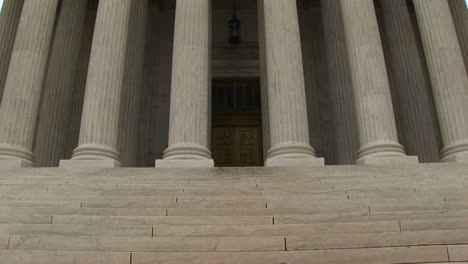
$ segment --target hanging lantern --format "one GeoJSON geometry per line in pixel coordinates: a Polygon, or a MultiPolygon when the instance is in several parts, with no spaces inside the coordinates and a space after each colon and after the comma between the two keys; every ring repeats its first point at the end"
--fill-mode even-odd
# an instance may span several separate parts
{"type": "Polygon", "coordinates": [[[233,0],[233,15],[228,24],[229,32],[229,37],[228,39],[229,43],[234,45],[240,43],[240,21],[236,16],[236,0],[233,0]]]}

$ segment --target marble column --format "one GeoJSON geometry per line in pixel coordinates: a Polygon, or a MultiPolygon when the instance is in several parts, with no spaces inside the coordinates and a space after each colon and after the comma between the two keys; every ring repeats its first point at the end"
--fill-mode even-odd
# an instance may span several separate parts
{"type": "Polygon", "coordinates": [[[117,150],[119,119],[123,86],[125,62],[129,28],[129,22],[132,0],[100,0],[98,8],[92,47],[90,58],[80,131],[79,146],[75,149],[71,160],[61,160],[60,167],[115,167],[120,166],[120,156],[117,150]]]}
{"type": "Polygon", "coordinates": [[[465,63],[465,67],[468,68],[468,9],[467,4],[465,0],[450,0],[449,3],[451,8],[453,19],[458,36],[459,42],[461,48],[465,63]]]}
{"type": "Polygon", "coordinates": [[[321,158],[316,158],[314,149],[309,145],[309,135],[303,64],[296,1],[268,0],[263,3],[265,46],[265,53],[268,99],[268,114],[270,130],[270,148],[267,154],[266,166],[300,166],[323,165],[325,161],[321,158]]]}
{"type": "Polygon", "coordinates": [[[79,58],[81,42],[87,8],[87,0],[63,0],[61,6],[49,59],[48,68],[44,85],[42,98],[36,132],[36,137],[34,147],[34,153],[36,157],[36,165],[42,167],[47,167],[58,166],[60,159],[66,158],[66,144],[68,137],[67,133],[69,125],[71,111],[70,107],[71,103],[73,90],[79,58]]]}
{"type": "Polygon", "coordinates": [[[129,167],[133,167],[137,166],[138,144],[138,136],[140,120],[140,109],[142,86],[142,79],[145,50],[146,25],[147,21],[148,5],[148,1],[132,1],[129,29],[129,41],[127,47],[127,53],[125,69],[125,75],[123,85],[123,92],[121,106],[119,126],[118,147],[121,157],[122,166],[129,167]]]}
{"type": "Polygon", "coordinates": [[[402,132],[401,140],[408,154],[417,155],[421,162],[436,162],[440,159],[439,154],[439,137],[437,131],[439,130],[433,102],[430,81],[426,73],[424,57],[418,46],[416,29],[413,24],[406,0],[382,0],[383,22],[388,43],[389,72],[393,77],[393,86],[396,96],[395,100],[399,107],[400,117],[400,124],[402,132]]]}
{"type": "Polygon", "coordinates": [[[468,162],[468,80],[462,54],[456,33],[448,2],[447,0],[414,0],[414,4],[424,48],[435,100],[444,147],[441,151],[441,155],[442,161],[457,162],[468,162]]]}
{"type": "Polygon", "coordinates": [[[0,166],[17,167],[34,165],[34,156],[32,152],[33,142],[42,89],[53,31],[56,12],[59,0],[25,0],[10,63],[0,110],[0,161],[0,166]]]}
{"type": "Polygon", "coordinates": [[[357,123],[353,95],[352,81],[349,62],[342,14],[341,13],[341,5],[339,1],[321,0],[322,13],[327,55],[330,89],[331,96],[334,128],[336,137],[336,155],[338,164],[354,164],[356,159],[355,155],[359,147],[359,140],[357,130],[357,123]]]}
{"type": "Polygon", "coordinates": [[[360,148],[357,153],[356,163],[363,165],[369,164],[378,165],[405,163],[417,163],[417,157],[406,157],[403,147],[399,144],[389,84],[382,46],[373,0],[341,0],[341,4],[350,64],[352,81],[357,118],[357,122],[360,144],[360,148]]]}
{"type": "Polygon", "coordinates": [[[1,8],[0,19],[0,101],[1,103],[5,83],[7,75],[16,35],[20,18],[24,0],[6,0],[1,8]]]}
{"type": "Polygon", "coordinates": [[[165,150],[163,160],[156,160],[156,167],[210,167],[214,166],[210,150],[211,102],[211,0],[177,0],[176,5],[172,71],[169,131],[169,147],[165,150]]]}

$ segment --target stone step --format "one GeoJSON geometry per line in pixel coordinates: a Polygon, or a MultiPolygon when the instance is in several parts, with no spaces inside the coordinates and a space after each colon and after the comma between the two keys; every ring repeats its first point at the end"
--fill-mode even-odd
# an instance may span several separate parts
{"type": "Polygon", "coordinates": [[[416,231],[385,233],[380,233],[336,234],[327,234],[304,236],[286,236],[286,244],[288,250],[307,250],[332,249],[383,247],[414,246],[419,245],[438,245],[461,244],[468,244],[468,230],[431,230],[429,231],[416,231]]]}
{"type": "MultiPolygon", "coordinates": [[[[201,208],[197,209],[189,208],[167,208],[167,216],[235,216],[242,215],[246,216],[250,215],[254,215],[261,216],[259,215],[269,216],[292,215],[304,215],[317,214],[318,212],[322,212],[321,210],[314,208],[247,208],[221,208],[209,209],[201,208]]],[[[369,208],[364,206],[360,208],[349,208],[343,207],[349,212],[368,214],[369,212],[369,208]]],[[[338,213],[333,208],[324,210],[330,213],[338,213]]],[[[344,212],[338,212],[341,214],[344,212]]]]}
{"type": "Polygon", "coordinates": [[[64,224],[0,224],[0,236],[9,235],[46,235],[79,236],[136,236],[140,237],[141,236],[152,237],[152,226],[136,225],[95,225],[64,224]]]}
{"type": "Polygon", "coordinates": [[[54,250],[50,251],[44,250],[0,250],[0,264],[98,264],[131,264],[131,252],[114,252],[92,251],[58,251],[54,250]]]}
{"type": "Polygon", "coordinates": [[[345,213],[325,214],[303,215],[282,215],[274,216],[274,224],[300,224],[323,223],[352,222],[366,222],[381,221],[404,220],[431,219],[461,218],[468,218],[468,209],[462,209],[460,210],[432,210],[410,211],[396,211],[384,212],[362,213],[345,213]]]}
{"type": "Polygon", "coordinates": [[[284,237],[194,237],[160,237],[156,238],[136,237],[100,237],[78,236],[53,236],[23,235],[11,235],[8,248],[10,249],[29,250],[57,250],[80,251],[130,251],[171,252],[185,251],[206,252],[214,252],[218,251],[222,252],[269,251],[280,251],[285,250],[285,241],[284,237]]]}
{"type": "Polygon", "coordinates": [[[63,207],[53,206],[51,207],[0,207],[0,212],[7,214],[14,215],[20,215],[19,217],[14,219],[21,219],[21,215],[48,215],[50,221],[50,216],[55,215],[80,215],[113,216],[163,216],[167,215],[166,209],[162,208],[79,208],[63,207]]]}
{"type": "Polygon", "coordinates": [[[379,221],[381,222],[357,223],[336,223],[330,224],[326,223],[306,225],[230,225],[220,226],[163,226],[157,225],[153,226],[153,236],[158,237],[221,237],[272,236],[303,235],[326,234],[367,233],[390,232],[400,232],[399,221],[379,221]]]}
{"type": "Polygon", "coordinates": [[[214,200],[212,201],[197,201],[175,202],[144,201],[137,202],[127,201],[120,201],[98,202],[82,202],[81,205],[82,208],[267,208],[267,203],[263,201],[232,201],[214,200]]]}
{"type": "Polygon", "coordinates": [[[182,252],[175,253],[169,252],[136,252],[132,253],[132,264],[164,264],[168,263],[189,264],[201,263],[220,264],[242,264],[246,263],[267,264],[277,263],[298,264],[310,263],[319,264],[342,263],[351,264],[374,263],[421,263],[448,262],[449,259],[446,246],[419,246],[417,247],[399,247],[377,248],[330,250],[296,251],[270,252],[214,252],[210,253],[182,252]]]}
{"type": "Polygon", "coordinates": [[[74,202],[66,201],[1,201],[0,199],[0,208],[1,206],[12,207],[37,207],[58,206],[65,206],[69,207],[80,208],[81,206],[81,202],[72,201],[74,202]]]}
{"type": "Polygon", "coordinates": [[[468,261],[468,245],[451,245],[449,246],[448,247],[448,253],[452,262],[455,261],[468,261]]]}
{"type": "Polygon", "coordinates": [[[3,214],[8,212],[0,211],[1,212],[0,217],[0,223],[27,223],[50,224],[53,218],[49,215],[45,215],[25,214],[3,214]]]}
{"type": "Polygon", "coordinates": [[[431,230],[443,230],[464,229],[468,229],[468,218],[452,218],[450,219],[434,219],[426,220],[428,219],[416,220],[400,220],[401,231],[408,231],[431,230]]]}
{"type": "Polygon", "coordinates": [[[95,216],[73,215],[54,215],[52,219],[52,224],[98,224],[121,225],[268,225],[273,224],[273,218],[266,216],[191,216],[187,217],[183,216],[95,216]]]}

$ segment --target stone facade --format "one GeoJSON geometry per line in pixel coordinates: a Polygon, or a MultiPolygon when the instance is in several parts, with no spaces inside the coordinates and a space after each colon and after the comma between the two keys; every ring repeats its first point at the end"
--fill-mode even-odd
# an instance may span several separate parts
{"type": "MultiPolygon", "coordinates": [[[[461,0],[354,0],[328,1],[238,0],[236,14],[241,22],[241,44],[228,44],[227,24],[233,13],[231,1],[189,0],[134,1],[128,0],[48,0],[38,5],[36,0],[6,0],[0,18],[0,167],[36,166],[41,167],[60,166],[69,167],[162,166],[176,167],[213,166],[218,155],[212,143],[212,84],[213,80],[259,80],[261,95],[261,134],[253,141],[262,146],[264,166],[309,166],[327,164],[395,164],[425,162],[468,162],[468,84],[466,68],[466,45],[467,13],[461,0]]],[[[251,155],[240,150],[241,156],[251,155]]]]}

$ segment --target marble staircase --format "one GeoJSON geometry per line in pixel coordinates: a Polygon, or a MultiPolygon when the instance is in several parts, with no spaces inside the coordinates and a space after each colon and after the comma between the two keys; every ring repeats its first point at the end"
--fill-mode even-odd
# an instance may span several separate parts
{"type": "Polygon", "coordinates": [[[309,168],[239,168],[183,169],[126,168],[93,170],[68,170],[56,168],[38,168],[0,171],[0,264],[95,264],[230,263],[288,264],[317,263],[429,263],[468,262],[468,165],[456,164],[423,164],[395,167],[330,166],[309,168]]]}

